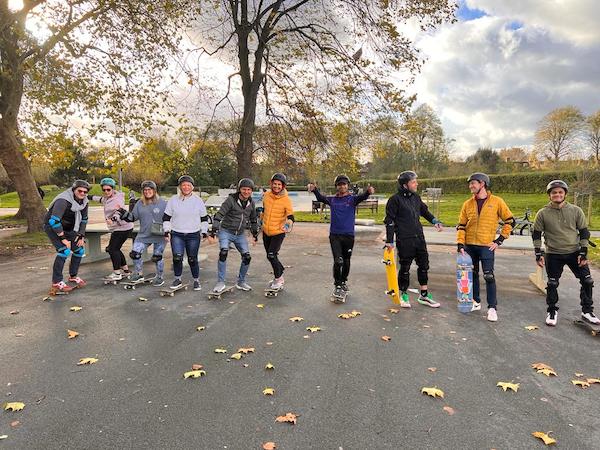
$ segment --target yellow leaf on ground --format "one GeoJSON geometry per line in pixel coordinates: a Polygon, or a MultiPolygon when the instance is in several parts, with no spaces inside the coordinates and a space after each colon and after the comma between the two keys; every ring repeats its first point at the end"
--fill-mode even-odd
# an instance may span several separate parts
{"type": "Polygon", "coordinates": [[[600,383],[600,379],[598,378],[587,378],[586,382],[587,381],[590,384],[595,384],[600,383]]]}
{"type": "Polygon", "coordinates": [[[266,388],[261,392],[265,395],[274,395],[275,391],[274,388],[266,388]]]}
{"type": "Polygon", "coordinates": [[[70,311],[76,312],[82,310],[82,307],[80,306],[74,306],[70,308],[70,311]]]}
{"type": "Polygon", "coordinates": [[[214,353],[227,353],[227,350],[225,349],[220,348],[216,348],[214,351],[214,353]]]}
{"type": "Polygon", "coordinates": [[[548,368],[547,369],[555,370],[553,368],[549,366],[544,363],[534,363],[530,366],[533,368],[537,370],[548,368]]]}
{"type": "Polygon", "coordinates": [[[206,373],[204,370],[193,370],[184,373],[184,379],[191,378],[198,378],[207,374],[206,373]]]}
{"type": "Polygon", "coordinates": [[[276,422],[285,422],[293,424],[296,424],[297,420],[297,415],[294,413],[289,412],[284,415],[279,416],[276,418],[276,422]]]}
{"type": "Polygon", "coordinates": [[[239,360],[241,359],[243,355],[240,353],[235,353],[231,355],[230,358],[235,360],[239,360]]]}
{"type": "Polygon", "coordinates": [[[254,353],[255,349],[256,348],[249,347],[251,348],[240,348],[239,347],[238,352],[245,354],[252,353],[254,353]]]}
{"type": "Polygon", "coordinates": [[[520,386],[520,384],[519,383],[505,382],[499,382],[498,381],[497,386],[502,388],[505,393],[508,389],[514,390],[512,391],[517,392],[520,386]]]}
{"type": "Polygon", "coordinates": [[[275,442],[267,442],[262,445],[263,450],[274,450],[276,449],[276,445],[275,442]]]}
{"type": "Polygon", "coordinates": [[[306,330],[311,332],[312,333],[316,332],[321,331],[321,328],[317,326],[310,326],[312,327],[307,327],[306,330]]]}
{"type": "Polygon", "coordinates": [[[14,411],[20,411],[24,409],[25,405],[24,403],[20,402],[8,402],[3,404],[3,409],[7,411],[9,410],[14,411]]]}
{"type": "Polygon", "coordinates": [[[80,334],[77,331],[68,329],[67,331],[68,335],[67,334],[68,339],[72,339],[78,336],[80,334]]]}
{"type": "Polygon", "coordinates": [[[530,326],[525,326],[525,329],[529,331],[539,330],[538,329],[540,328],[536,325],[528,325],[530,326]]]}
{"type": "Polygon", "coordinates": [[[399,313],[399,309],[394,308],[390,308],[388,311],[393,314],[395,314],[399,313]]]}
{"type": "Polygon", "coordinates": [[[205,330],[205,326],[199,326],[195,329],[198,331],[201,331],[205,330]]]}
{"type": "Polygon", "coordinates": [[[537,438],[542,440],[543,441],[545,445],[551,445],[556,443],[557,441],[553,438],[548,435],[553,432],[551,431],[547,432],[549,433],[539,432],[533,432],[532,435],[537,438]]]}
{"type": "Polygon", "coordinates": [[[557,376],[556,372],[553,369],[549,368],[545,368],[537,370],[537,373],[541,373],[549,377],[552,376],[557,376]]]}
{"type": "Polygon", "coordinates": [[[431,372],[436,372],[437,370],[437,368],[435,367],[429,367],[427,370],[431,372]]]}
{"type": "Polygon", "coordinates": [[[147,298],[143,297],[138,297],[138,301],[143,302],[147,302],[148,300],[147,298]]]}
{"type": "Polygon", "coordinates": [[[424,387],[420,390],[422,394],[427,394],[428,396],[445,398],[444,397],[444,392],[440,389],[436,387],[424,387]]]}
{"type": "Polygon", "coordinates": [[[296,317],[292,317],[287,320],[294,322],[298,322],[304,320],[304,318],[303,317],[295,316],[296,317]]]}
{"type": "Polygon", "coordinates": [[[267,363],[265,367],[266,370],[273,370],[274,368],[274,367],[271,363],[267,363]]]}
{"type": "Polygon", "coordinates": [[[582,373],[575,373],[575,376],[578,377],[582,377],[585,375],[582,373]]]}
{"type": "Polygon", "coordinates": [[[584,388],[590,387],[590,383],[588,381],[584,380],[571,380],[572,384],[579,387],[584,388]]]}
{"type": "Polygon", "coordinates": [[[386,342],[391,340],[391,337],[386,335],[382,336],[381,335],[381,340],[386,341],[386,342]]]}
{"type": "Polygon", "coordinates": [[[356,310],[352,310],[350,314],[351,314],[355,317],[360,316],[362,313],[356,310]]]}
{"type": "Polygon", "coordinates": [[[77,364],[77,365],[81,365],[92,364],[96,363],[98,360],[97,358],[89,357],[84,357],[86,358],[81,358],[77,364]]]}
{"type": "Polygon", "coordinates": [[[259,308],[264,308],[264,304],[257,304],[256,307],[259,308]]]}

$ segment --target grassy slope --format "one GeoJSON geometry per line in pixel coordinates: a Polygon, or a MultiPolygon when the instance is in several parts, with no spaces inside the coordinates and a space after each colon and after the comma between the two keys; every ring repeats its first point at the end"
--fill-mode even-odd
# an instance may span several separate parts
{"type": "MultiPolygon", "coordinates": [[[[1,195],[0,196],[0,207],[9,208],[19,208],[19,200],[16,192],[11,192],[1,195]]],[[[45,192],[44,203],[47,207],[53,199],[60,193],[66,189],[64,188],[59,188],[54,185],[49,185],[47,186],[42,186],[42,188],[45,192]]],[[[96,184],[92,186],[91,194],[96,195],[103,195],[101,190],[100,185],[96,184]]],[[[126,196],[128,195],[129,189],[124,186],[123,190],[126,196]]]]}

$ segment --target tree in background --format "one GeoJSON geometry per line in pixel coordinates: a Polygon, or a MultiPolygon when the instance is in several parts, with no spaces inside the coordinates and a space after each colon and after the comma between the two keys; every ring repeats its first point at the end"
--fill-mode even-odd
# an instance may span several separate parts
{"type": "Polygon", "coordinates": [[[534,145],[538,154],[555,163],[569,156],[573,155],[576,149],[584,123],[584,116],[578,108],[571,106],[568,106],[555,109],[549,113],[541,120],[535,133],[534,145]]]}
{"type": "Polygon", "coordinates": [[[592,156],[595,160],[596,164],[600,164],[600,110],[599,110],[586,118],[586,134],[587,140],[592,152],[592,156]]]}
{"type": "Polygon", "coordinates": [[[330,143],[327,155],[323,162],[324,170],[332,180],[328,180],[331,184],[336,174],[345,174],[352,180],[358,180],[360,166],[358,158],[359,153],[362,147],[361,136],[362,136],[360,124],[356,121],[348,121],[335,123],[330,130],[330,143]]]}
{"type": "Polygon", "coordinates": [[[499,153],[493,150],[489,147],[484,148],[479,148],[476,153],[466,158],[465,165],[471,172],[477,171],[494,174],[499,172],[499,170],[501,163],[501,159],[499,153]]]}
{"type": "Polygon", "coordinates": [[[199,186],[210,186],[229,187],[232,183],[236,183],[236,169],[231,144],[223,139],[218,141],[198,141],[193,145],[191,150],[187,157],[187,173],[191,175],[199,186]]]}

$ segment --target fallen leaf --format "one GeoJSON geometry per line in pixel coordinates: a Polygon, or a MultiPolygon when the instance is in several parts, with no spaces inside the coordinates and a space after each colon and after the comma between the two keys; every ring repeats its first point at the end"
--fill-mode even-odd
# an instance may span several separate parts
{"type": "Polygon", "coordinates": [[[250,365],[247,364],[243,364],[243,367],[246,368],[250,365]]]}
{"type": "Polygon", "coordinates": [[[264,308],[264,304],[257,304],[256,307],[259,308],[264,308]]]}
{"type": "Polygon", "coordinates": [[[388,317],[384,317],[383,320],[389,322],[392,320],[388,317]]]}
{"type": "Polygon", "coordinates": [[[227,353],[227,350],[225,349],[220,348],[216,348],[214,351],[214,353],[227,353]]]}
{"type": "Polygon", "coordinates": [[[52,297],[50,296],[45,296],[47,297],[43,297],[42,301],[51,301],[52,299],[52,297]]]}
{"type": "Polygon", "coordinates": [[[198,370],[203,369],[203,365],[201,364],[193,364],[192,366],[192,370],[198,370]]]}
{"type": "Polygon", "coordinates": [[[582,377],[585,375],[582,373],[575,373],[575,376],[578,377],[582,377]]]}
{"type": "Polygon", "coordinates": [[[386,341],[386,342],[391,340],[391,337],[386,335],[382,336],[381,335],[381,340],[386,341]]]}
{"type": "Polygon", "coordinates": [[[74,306],[70,308],[70,311],[75,312],[79,311],[83,309],[81,306],[74,306]]]}
{"type": "Polygon", "coordinates": [[[8,438],[8,435],[0,435],[0,440],[3,440],[8,438]]]}
{"type": "Polygon", "coordinates": [[[249,347],[251,348],[240,348],[239,347],[238,352],[245,354],[252,353],[254,353],[255,349],[256,348],[249,347]]]}
{"type": "Polygon", "coordinates": [[[296,317],[292,317],[287,320],[294,322],[299,322],[305,319],[303,317],[295,316],[296,317]]]}
{"type": "Polygon", "coordinates": [[[138,297],[138,300],[141,302],[147,302],[148,300],[147,298],[143,297],[138,297]]]}
{"type": "Polygon", "coordinates": [[[444,392],[440,389],[436,387],[424,387],[420,390],[422,394],[426,394],[435,398],[438,397],[444,398],[444,392]]]}
{"type": "Polygon", "coordinates": [[[552,367],[549,366],[544,363],[534,363],[530,366],[533,368],[537,370],[542,369],[549,369],[553,370],[552,367]]]}
{"type": "Polygon", "coordinates": [[[600,383],[600,379],[598,378],[587,378],[587,380],[586,381],[591,384],[595,384],[600,383]]]}
{"type": "Polygon", "coordinates": [[[25,405],[24,403],[20,402],[8,402],[3,404],[3,409],[7,411],[9,410],[14,411],[20,411],[24,409],[25,405]]]}
{"type": "Polygon", "coordinates": [[[230,356],[230,359],[239,360],[241,359],[243,355],[240,353],[235,353],[230,356]]]}
{"type": "Polygon", "coordinates": [[[451,331],[448,333],[452,334],[456,334],[456,331],[451,331]]]}
{"type": "Polygon", "coordinates": [[[86,358],[81,358],[77,364],[78,365],[93,364],[97,362],[98,360],[97,358],[89,357],[84,357],[86,358]]]}
{"type": "Polygon", "coordinates": [[[14,311],[10,311],[11,316],[12,315],[16,315],[19,314],[19,311],[17,310],[12,310],[14,311]]]}
{"type": "Polygon", "coordinates": [[[443,409],[446,412],[450,415],[454,415],[455,414],[455,410],[452,407],[448,406],[444,406],[443,409]]]}
{"type": "Polygon", "coordinates": [[[276,417],[276,422],[285,422],[293,424],[296,424],[297,420],[297,415],[293,413],[289,412],[284,415],[276,417]]]}
{"type": "Polygon", "coordinates": [[[344,313],[338,314],[337,318],[347,319],[351,319],[356,317],[361,314],[360,313],[356,314],[354,314],[354,311],[349,313],[344,313]]]}
{"type": "Polygon", "coordinates": [[[266,388],[261,392],[265,395],[274,395],[275,391],[274,388],[266,388]]]}
{"type": "Polygon", "coordinates": [[[20,425],[20,421],[16,420],[10,423],[10,426],[14,428],[15,427],[16,427],[20,425]]]}
{"type": "Polygon", "coordinates": [[[523,327],[528,331],[532,331],[537,330],[540,328],[536,325],[530,325],[523,327]]]}
{"type": "Polygon", "coordinates": [[[588,381],[584,380],[571,380],[572,384],[576,386],[581,386],[579,387],[586,389],[584,388],[590,387],[590,383],[588,381]]]}
{"type": "Polygon", "coordinates": [[[557,441],[553,438],[548,435],[553,432],[551,431],[547,432],[549,433],[539,432],[533,432],[532,435],[537,438],[542,440],[543,441],[545,445],[551,445],[556,443],[557,441]]]}
{"type": "Polygon", "coordinates": [[[267,363],[265,367],[266,370],[273,370],[274,368],[274,367],[271,363],[267,363]]]}
{"type": "Polygon", "coordinates": [[[205,330],[205,326],[199,326],[195,329],[198,331],[201,331],[205,330]]]}
{"type": "Polygon", "coordinates": [[[389,312],[393,314],[395,314],[399,313],[399,309],[393,308],[388,309],[389,312]]]}
{"type": "Polygon", "coordinates": [[[504,382],[499,382],[498,381],[497,386],[502,388],[505,393],[507,389],[511,389],[512,391],[517,392],[520,386],[520,383],[504,382]]]}
{"type": "Polygon", "coordinates": [[[437,368],[435,367],[429,367],[427,370],[431,372],[436,372],[437,368]]]}
{"type": "Polygon", "coordinates": [[[68,335],[68,339],[71,339],[75,338],[80,334],[77,331],[68,329],[67,331],[68,335]]]}
{"type": "Polygon", "coordinates": [[[193,370],[191,371],[185,372],[183,376],[185,378],[183,379],[192,378],[198,378],[207,374],[206,373],[204,370],[193,370]]]}
{"type": "Polygon", "coordinates": [[[306,330],[311,332],[312,333],[316,332],[321,331],[321,328],[317,326],[313,326],[311,327],[307,327],[306,330]]]}
{"type": "Polygon", "coordinates": [[[549,368],[545,368],[537,370],[537,373],[541,373],[549,377],[552,376],[557,376],[556,372],[553,369],[549,368]]]}
{"type": "Polygon", "coordinates": [[[263,450],[272,450],[276,449],[276,445],[275,442],[267,442],[262,445],[263,450]]]}

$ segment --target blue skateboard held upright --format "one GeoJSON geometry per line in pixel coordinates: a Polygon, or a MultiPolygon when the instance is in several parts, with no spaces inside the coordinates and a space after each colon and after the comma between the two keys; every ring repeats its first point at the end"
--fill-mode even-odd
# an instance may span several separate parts
{"type": "Polygon", "coordinates": [[[457,257],[457,266],[456,271],[458,308],[459,312],[464,313],[470,312],[473,304],[473,263],[471,258],[467,253],[463,254],[459,253],[457,257]]]}

